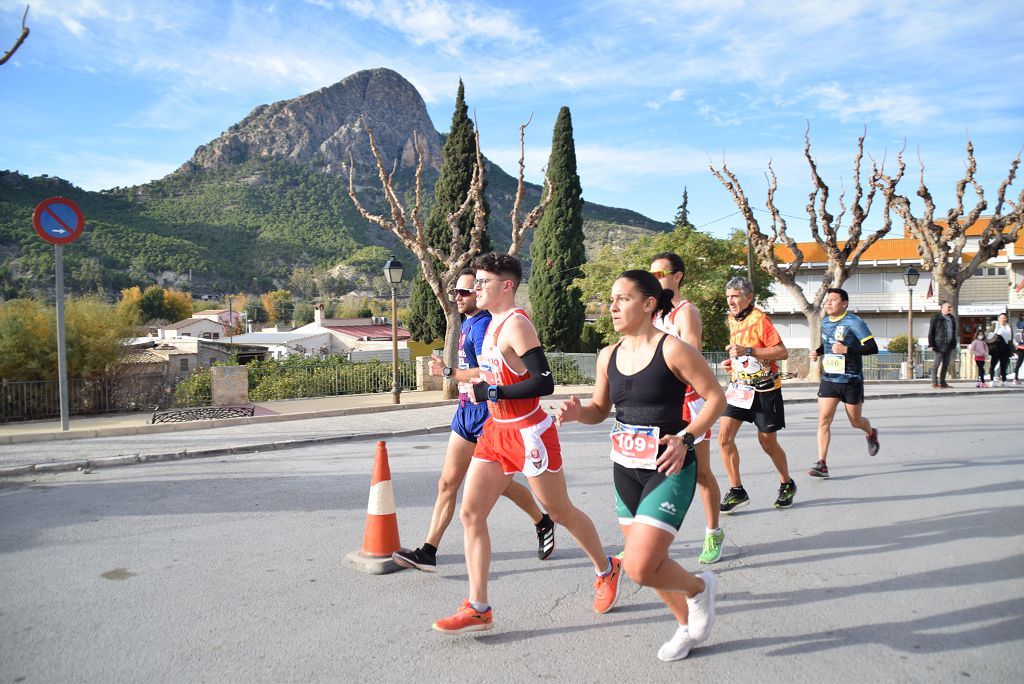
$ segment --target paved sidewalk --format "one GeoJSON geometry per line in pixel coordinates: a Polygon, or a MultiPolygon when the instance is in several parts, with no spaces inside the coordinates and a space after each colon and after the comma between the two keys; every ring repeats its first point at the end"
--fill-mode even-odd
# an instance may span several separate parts
{"type": "MultiPolygon", "coordinates": [[[[440,392],[403,392],[401,405],[394,405],[390,394],[356,395],[257,403],[255,417],[151,425],[152,414],[127,414],[71,419],[67,432],[60,431],[58,420],[0,424],[0,477],[82,469],[293,448],[297,446],[363,439],[383,439],[448,430],[455,401],[443,399],[440,392]]],[[[973,381],[955,381],[950,390],[933,390],[928,381],[894,382],[866,382],[866,396],[869,401],[909,396],[1015,392],[1024,390],[1019,385],[1001,388],[975,389],[973,381]]],[[[817,383],[796,381],[783,385],[787,404],[815,402],[817,383]]],[[[551,406],[572,394],[586,398],[592,393],[592,386],[558,386],[555,394],[544,399],[544,406],[551,406]]]]}

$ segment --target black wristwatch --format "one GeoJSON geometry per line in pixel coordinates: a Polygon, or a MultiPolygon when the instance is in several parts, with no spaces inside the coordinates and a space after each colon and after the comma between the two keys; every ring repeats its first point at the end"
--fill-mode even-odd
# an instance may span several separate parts
{"type": "Polygon", "coordinates": [[[693,435],[689,433],[685,429],[677,434],[681,439],[684,446],[688,449],[693,447],[695,439],[693,435]]]}
{"type": "Polygon", "coordinates": [[[498,386],[492,385],[487,388],[487,398],[489,401],[496,402],[498,401],[498,386]]]}
{"type": "Polygon", "coordinates": [[[442,371],[442,374],[444,378],[450,378],[453,374],[453,368],[445,366],[442,371]]]}
{"type": "Polygon", "coordinates": [[[746,355],[752,357],[753,355],[753,348],[748,346],[747,348],[746,346],[746,355]]]}

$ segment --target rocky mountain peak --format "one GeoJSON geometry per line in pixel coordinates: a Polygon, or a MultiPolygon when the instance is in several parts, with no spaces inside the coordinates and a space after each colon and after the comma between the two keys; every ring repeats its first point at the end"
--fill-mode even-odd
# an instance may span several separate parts
{"type": "Polygon", "coordinates": [[[412,84],[395,71],[383,67],[355,73],[333,85],[302,96],[257,107],[244,119],[207,144],[199,147],[192,158],[179,170],[216,169],[254,159],[285,159],[320,166],[331,172],[342,173],[351,155],[361,172],[375,168],[371,150],[360,117],[372,128],[382,157],[388,169],[396,160],[400,168],[415,167],[413,134],[420,136],[427,150],[425,165],[440,169],[441,139],[429,117],[423,99],[412,84]]]}

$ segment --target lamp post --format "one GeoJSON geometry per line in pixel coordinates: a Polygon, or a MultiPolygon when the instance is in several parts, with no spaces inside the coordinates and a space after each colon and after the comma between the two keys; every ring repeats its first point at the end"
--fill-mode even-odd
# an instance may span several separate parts
{"type": "Polygon", "coordinates": [[[393,384],[392,391],[394,404],[400,404],[401,387],[399,375],[398,343],[397,336],[397,287],[401,282],[404,272],[404,266],[392,254],[384,266],[385,278],[391,286],[392,294],[392,351],[393,373],[393,384]]]}
{"type": "Polygon", "coordinates": [[[912,325],[913,288],[918,283],[920,273],[911,266],[907,268],[903,275],[903,279],[908,289],[908,329],[907,342],[908,346],[907,353],[907,360],[908,366],[907,379],[912,380],[914,376],[913,354],[916,343],[913,336],[912,325]]]}

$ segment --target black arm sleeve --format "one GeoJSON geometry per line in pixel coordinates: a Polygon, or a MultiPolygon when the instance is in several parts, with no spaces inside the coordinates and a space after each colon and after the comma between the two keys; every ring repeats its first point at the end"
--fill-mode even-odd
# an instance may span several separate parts
{"type": "Polygon", "coordinates": [[[861,356],[876,355],[879,351],[875,338],[871,338],[865,343],[861,345],[859,352],[861,356]]]}
{"type": "Polygon", "coordinates": [[[554,392],[554,380],[547,360],[542,347],[536,347],[523,354],[521,358],[530,375],[529,379],[509,385],[502,385],[497,387],[497,396],[499,400],[506,399],[517,399],[546,396],[554,392]]]}
{"type": "Polygon", "coordinates": [[[824,354],[824,345],[822,344],[814,351],[820,356],[824,354]]]}

